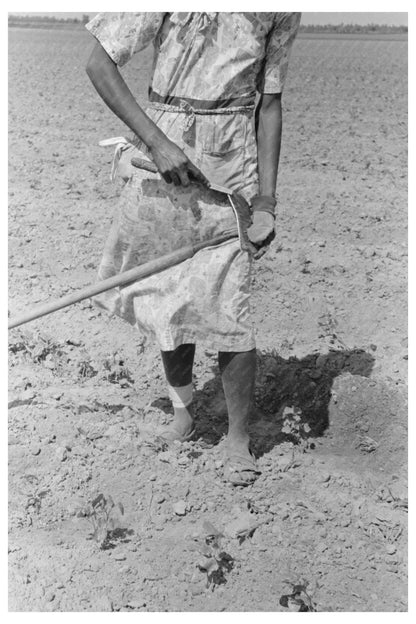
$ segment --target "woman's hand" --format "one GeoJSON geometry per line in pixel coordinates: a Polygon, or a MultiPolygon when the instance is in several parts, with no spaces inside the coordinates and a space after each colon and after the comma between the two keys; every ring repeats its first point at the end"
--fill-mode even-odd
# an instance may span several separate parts
{"type": "Polygon", "coordinates": [[[252,225],[248,228],[247,233],[250,241],[257,246],[261,246],[269,244],[275,235],[275,223],[274,218],[270,214],[263,212],[254,212],[252,220],[252,225]]]}
{"type": "Polygon", "coordinates": [[[166,137],[158,142],[157,145],[150,148],[150,152],[153,160],[166,183],[173,183],[177,186],[181,186],[188,187],[191,181],[197,181],[208,186],[208,180],[202,173],[188,158],[180,147],[166,137]]]}
{"type": "Polygon", "coordinates": [[[268,244],[273,240],[274,236],[275,214],[276,200],[274,197],[262,195],[259,195],[252,198],[251,202],[252,216],[252,224],[247,231],[250,241],[258,246],[268,244]]]}
{"type": "Polygon", "coordinates": [[[147,115],[138,104],[119,71],[117,66],[98,41],[93,50],[87,66],[87,73],[100,96],[109,107],[144,143],[149,149],[154,162],[166,182],[186,186],[190,185],[190,178],[207,185],[208,181],[198,168],[193,165],[181,149],[167,137],[147,115]]]}

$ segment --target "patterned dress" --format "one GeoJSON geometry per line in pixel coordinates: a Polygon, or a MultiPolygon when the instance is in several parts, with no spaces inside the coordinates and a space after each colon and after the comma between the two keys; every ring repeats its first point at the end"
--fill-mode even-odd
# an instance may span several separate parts
{"type": "MultiPolygon", "coordinates": [[[[300,13],[100,13],[86,26],[117,65],[122,66],[135,54],[152,43],[154,47],[154,61],[147,114],[169,138],[177,144],[210,181],[228,187],[241,194],[249,201],[258,191],[256,140],[253,121],[256,93],[281,93],[286,79],[290,50],[300,22],[300,13]]],[[[213,349],[223,351],[247,351],[255,346],[249,306],[251,261],[247,252],[241,250],[237,240],[199,251],[192,259],[126,287],[111,291],[97,298],[97,303],[134,324],[146,335],[155,337],[161,350],[172,350],[181,344],[204,341],[213,349]]],[[[232,208],[218,196],[195,185],[184,188],[166,184],[159,175],[137,169],[132,171],[121,193],[112,228],[106,244],[99,272],[101,280],[192,242],[207,239],[235,226],[232,208]]],[[[138,151],[147,154],[146,147],[136,140],[120,149],[129,158],[138,151]]]]}

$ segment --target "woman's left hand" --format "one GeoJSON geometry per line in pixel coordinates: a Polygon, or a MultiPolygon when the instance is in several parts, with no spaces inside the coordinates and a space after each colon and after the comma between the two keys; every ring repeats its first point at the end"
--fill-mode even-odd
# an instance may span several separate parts
{"type": "MultiPolygon", "coordinates": [[[[252,214],[252,225],[248,228],[247,233],[250,240],[258,250],[267,247],[275,237],[275,217],[274,213],[276,204],[276,198],[266,195],[259,195],[252,198],[251,202],[252,214]]],[[[257,253],[254,257],[260,257],[263,253],[257,253]]]]}
{"type": "Polygon", "coordinates": [[[251,242],[258,246],[265,244],[269,244],[275,235],[275,221],[273,216],[267,212],[257,211],[253,213],[252,224],[247,230],[248,236],[251,242]]]}

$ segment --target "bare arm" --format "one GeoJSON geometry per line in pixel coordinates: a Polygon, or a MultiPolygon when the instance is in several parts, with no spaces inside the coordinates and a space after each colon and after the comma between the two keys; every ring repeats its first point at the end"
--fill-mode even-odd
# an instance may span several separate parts
{"type": "Polygon", "coordinates": [[[258,159],[258,167],[260,195],[274,197],[276,190],[276,186],[282,134],[282,117],[281,94],[262,94],[256,112],[256,128],[258,159]]]}
{"type": "Polygon", "coordinates": [[[253,223],[248,232],[251,241],[257,244],[270,242],[274,236],[274,225],[275,197],[278,167],[279,162],[282,130],[282,119],[281,94],[262,94],[255,115],[259,185],[259,195],[252,199],[253,223]]]}
{"type": "Polygon", "coordinates": [[[149,148],[152,158],[166,182],[173,182],[178,185],[188,186],[190,176],[204,183],[207,181],[202,173],[192,164],[182,150],[163,133],[146,114],[136,101],[114,62],[108,55],[99,42],[97,42],[89,59],[86,70],[91,81],[100,96],[107,105],[145,144],[149,148]]]}

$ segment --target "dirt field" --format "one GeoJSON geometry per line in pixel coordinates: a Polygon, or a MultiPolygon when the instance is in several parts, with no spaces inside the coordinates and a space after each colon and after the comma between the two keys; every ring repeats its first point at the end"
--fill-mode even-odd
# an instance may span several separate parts
{"type": "MultiPolygon", "coordinates": [[[[305,609],[321,611],[407,611],[407,282],[407,41],[299,38],[294,47],[284,102],[284,138],[279,180],[279,212],[277,241],[255,268],[253,303],[258,346],[257,406],[251,429],[262,475],[253,487],[237,490],[222,480],[221,441],[226,431],[226,412],[214,353],[198,348],[196,363],[197,441],[166,450],[144,443],[144,434],[170,417],[159,354],[130,327],[85,302],[10,332],[9,446],[9,610],[18,611],[283,611],[305,609]],[[207,521],[223,534],[218,549],[209,535],[214,532],[207,521]],[[86,507],[101,493],[107,501],[96,501],[96,540],[93,509],[86,507]],[[109,511],[108,524],[97,516],[109,511]]],[[[92,40],[82,31],[9,29],[10,315],[93,282],[118,190],[109,182],[111,151],[96,146],[100,139],[125,134],[125,129],[100,102],[84,72],[92,40]]],[[[147,52],[127,66],[125,74],[141,103],[146,95],[150,56],[147,52]]]]}

